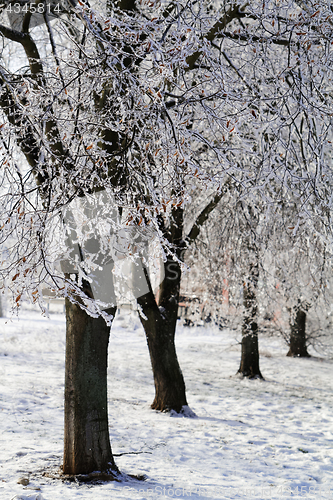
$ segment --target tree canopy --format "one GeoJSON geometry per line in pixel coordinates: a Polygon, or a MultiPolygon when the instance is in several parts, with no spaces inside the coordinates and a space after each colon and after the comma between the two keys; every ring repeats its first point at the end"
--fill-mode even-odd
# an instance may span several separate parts
{"type": "MultiPolygon", "coordinates": [[[[30,3],[12,18],[8,13],[13,3],[2,4],[0,84],[1,130],[1,245],[3,249],[1,275],[18,303],[24,290],[34,300],[38,300],[41,282],[52,286],[61,294],[80,293],[78,284],[64,275],[53,263],[65,257],[79,260],[80,279],[89,278],[89,272],[101,266],[102,258],[116,245],[97,221],[103,219],[110,233],[118,235],[122,229],[138,231],[146,239],[155,236],[165,257],[176,254],[183,242],[165,236],[165,225],[171,234],[177,226],[179,213],[185,214],[185,223],[192,225],[197,213],[206,217],[228,189],[234,188],[235,196],[257,203],[258,197],[267,214],[277,212],[291,192],[298,206],[296,226],[318,216],[329,224],[331,204],[331,144],[332,58],[331,51],[332,13],[329,2],[282,1],[241,3],[233,2],[140,2],[126,1],[90,4],[73,1],[62,5],[61,14],[51,13],[46,4],[39,3],[39,18],[30,3]],[[69,205],[76,199],[85,199],[96,208],[99,191],[105,191],[107,199],[97,210],[91,210],[84,231],[74,240],[82,246],[91,238],[99,242],[97,250],[86,250],[85,258],[66,251],[69,205]]],[[[86,309],[97,315],[100,307],[85,298],[86,309]]],[[[188,241],[195,236],[199,226],[194,225],[188,241]]]]}

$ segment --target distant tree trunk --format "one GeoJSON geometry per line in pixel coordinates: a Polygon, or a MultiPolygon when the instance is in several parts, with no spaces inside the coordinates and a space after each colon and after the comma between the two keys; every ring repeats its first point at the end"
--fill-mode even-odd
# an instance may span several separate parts
{"type": "Polygon", "coordinates": [[[179,413],[183,406],[187,405],[185,383],[178,361],[175,346],[175,334],[178,311],[179,293],[181,272],[179,264],[169,259],[165,264],[165,275],[160,292],[162,303],[159,308],[156,302],[147,271],[143,265],[137,272],[137,282],[148,283],[149,292],[140,296],[136,293],[138,303],[142,312],[140,319],[145,331],[151,362],[155,387],[155,397],[151,407],[156,410],[163,411],[174,410],[179,413]]]}
{"type": "Polygon", "coordinates": [[[242,329],[242,337],[241,360],[239,369],[237,373],[249,378],[259,378],[263,379],[259,366],[258,328],[257,319],[257,303],[256,292],[259,274],[258,262],[256,262],[250,266],[249,281],[243,285],[243,295],[244,315],[242,329]]]}
{"type": "Polygon", "coordinates": [[[298,305],[296,309],[296,314],[295,318],[291,319],[290,324],[290,335],[289,350],[286,356],[295,357],[310,357],[310,356],[307,350],[306,339],[306,312],[298,305]]]}
{"type": "MultiPolygon", "coordinates": [[[[66,299],[66,354],[65,377],[65,426],[63,471],[67,474],[86,474],[96,471],[118,471],[113,458],[109,436],[107,398],[107,359],[110,328],[101,317],[97,318],[92,318],[78,306],[66,299]]],[[[106,311],[114,316],[116,311],[115,307],[106,311]]]]}

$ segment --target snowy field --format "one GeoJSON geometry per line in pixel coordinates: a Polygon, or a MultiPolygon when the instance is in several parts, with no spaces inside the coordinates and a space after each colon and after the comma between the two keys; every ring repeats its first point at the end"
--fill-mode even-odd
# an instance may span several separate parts
{"type": "Polygon", "coordinates": [[[209,328],[179,328],[177,334],[178,355],[187,386],[188,403],[198,418],[174,417],[152,411],[149,407],[154,395],[153,382],[144,334],[136,317],[126,313],[119,314],[113,327],[109,355],[109,418],[112,447],[119,469],[126,474],[145,474],[146,481],[115,482],[92,485],[63,482],[42,474],[58,470],[62,462],[65,322],[63,314],[54,314],[48,319],[33,311],[25,310],[20,319],[0,318],[0,499],[88,500],[181,498],[204,499],[244,499],[333,498],[333,408],[332,359],[325,358],[299,359],[286,358],[287,349],[280,339],[260,338],[261,369],[266,381],[241,380],[235,376],[239,363],[240,350],[235,333],[209,328]],[[21,478],[29,478],[28,486],[16,483],[21,478]]]}

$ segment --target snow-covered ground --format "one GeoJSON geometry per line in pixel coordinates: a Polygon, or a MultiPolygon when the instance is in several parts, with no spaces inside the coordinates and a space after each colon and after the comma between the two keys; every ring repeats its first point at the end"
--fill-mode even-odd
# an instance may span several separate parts
{"type": "Polygon", "coordinates": [[[261,369],[266,381],[241,380],[234,375],[239,365],[240,348],[235,339],[235,333],[211,328],[179,328],[177,332],[177,350],[187,387],[188,403],[198,418],[174,417],[152,411],[150,407],[154,394],[152,374],[143,330],[133,314],[122,312],[114,323],[109,353],[109,416],[111,440],[118,467],[127,474],[146,474],[146,481],[115,482],[93,485],[64,482],[43,476],[43,472],[55,470],[62,463],[65,321],[62,314],[52,314],[49,320],[37,312],[25,310],[19,318],[0,318],[0,500],[39,498],[47,500],[85,500],[183,498],[204,499],[244,499],[333,498],[333,408],[332,360],[327,358],[293,359],[285,357],[287,348],[280,339],[260,338],[261,369]],[[30,478],[27,487],[16,482],[21,478],[30,478]]]}

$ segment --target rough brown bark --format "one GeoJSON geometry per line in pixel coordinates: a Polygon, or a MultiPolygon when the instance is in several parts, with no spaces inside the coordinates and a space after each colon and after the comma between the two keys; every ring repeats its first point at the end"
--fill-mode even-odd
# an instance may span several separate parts
{"type": "Polygon", "coordinates": [[[296,315],[294,319],[290,323],[290,333],[289,350],[286,356],[295,357],[310,357],[310,356],[307,350],[306,339],[306,312],[299,307],[297,307],[296,311],[296,315]]]}
{"type": "MultiPolygon", "coordinates": [[[[107,358],[110,329],[102,318],[92,318],[83,310],[66,299],[66,354],[65,377],[65,423],[63,472],[67,474],[88,474],[94,471],[109,471],[118,472],[112,454],[109,436],[107,401],[107,358]]],[[[115,315],[116,307],[108,310],[109,314],[115,315]]]]}
{"type": "Polygon", "coordinates": [[[187,406],[185,383],[179,364],[176,352],[175,343],[175,334],[178,310],[180,278],[180,268],[178,264],[173,261],[169,261],[164,265],[168,267],[165,278],[160,295],[163,304],[159,307],[156,302],[154,294],[151,288],[150,282],[147,270],[142,266],[137,277],[137,281],[147,283],[149,288],[149,292],[139,297],[137,301],[143,313],[140,317],[140,319],[145,331],[151,362],[154,380],[155,390],[155,397],[151,407],[156,410],[163,411],[168,411],[173,410],[179,413],[183,406],[187,406]]]}
{"type": "Polygon", "coordinates": [[[259,274],[258,266],[257,263],[251,266],[249,282],[243,284],[243,296],[244,314],[242,330],[242,338],[241,361],[238,373],[245,377],[251,378],[258,378],[263,379],[260,369],[259,364],[258,328],[257,319],[257,306],[256,291],[259,274]]]}
{"type": "MultiPolygon", "coordinates": [[[[183,406],[187,405],[185,385],[184,379],[179,364],[175,347],[175,330],[172,319],[168,319],[162,318],[161,312],[152,304],[151,310],[147,311],[147,307],[143,308],[146,314],[147,320],[140,318],[145,330],[154,378],[155,392],[155,397],[151,407],[156,410],[163,411],[175,410],[176,412],[180,412],[183,406]]],[[[151,302],[152,297],[148,295],[140,298],[141,305],[143,301],[151,302]]]]}

